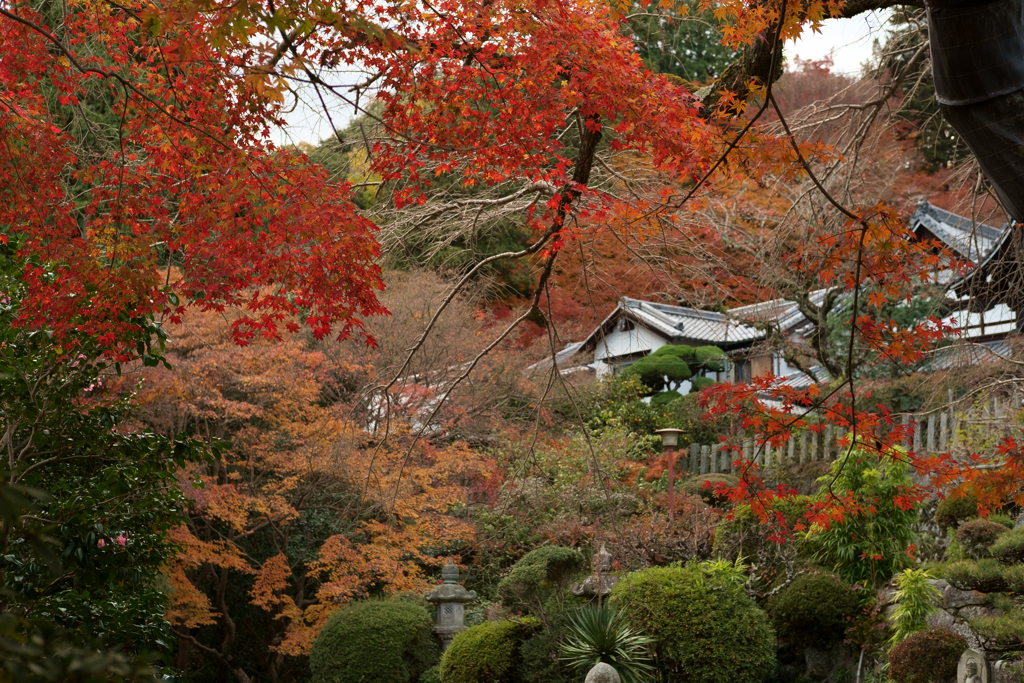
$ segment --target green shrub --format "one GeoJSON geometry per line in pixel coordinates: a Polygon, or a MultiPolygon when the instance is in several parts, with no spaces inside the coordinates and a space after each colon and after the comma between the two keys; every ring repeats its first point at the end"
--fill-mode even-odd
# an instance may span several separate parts
{"type": "Polygon", "coordinates": [[[682,482],[679,486],[680,490],[688,494],[701,497],[704,502],[713,506],[720,506],[727,502],[727,498],[716,492],[715,486],[721,484],[734,488],[739,482],[739,477],[726,473],[710,473],[701,475],[696,475],[682,482]],[[704,486],[707,481],[712,486],[704,486]]]}
{"type": "Polygon", "coordinates": [[[1024,562],[1024,527],[1013,529],[1001,535],[990,547],[989,551],[992,556],[1002,562],[1008,564],[1024,562]]]}
{"type": "Polygon", "coordinates": [[[653,408],[662,408],[675,400],[683,398],[682,394],[675,390],[674,390],[657,393],[651,398],[650,405],[653,408]]]}
{"type": "Polygon", "coordinates": [[[894,597],[895,607],[891,618],[893,631],[890,641],[890,646],[895,646],[914,634],[923,631],[927,628],[927,616],[935,610],[941,594],[929,581],[931,577],[923,570],[906,569],[896,579],[897,590],[894,597]]]}
{"type": "Polygon", "coordinates": [[[1002,573],[1006,586],[1005,590],[1019,594],[1024,593],[1024,565],[1019,564],[1003,567],[1002,573]]]}
{"type": "Polygon", "coordinates": [[[520,655],[517,666],[516,683],[578,683],[578,678],[570,673],[559,658],[559,649],[565,638],[566,630],[563,624],[559,623],[549,629],[540,629],[520,645],[520,655]]]}
{"type": "Polygon", "coordinates": [[[1000,513],[993,513],[988,516],[988,521],[1000,524],[1009,529],[1013,529],[1015,525],[1015,519],[1008,514],[1000,513]]]}
{"type": "Polygon", "coordinates": [[[968,619],[968,624],[983,640],[987,641],[986,646],[992,649],[1005,650],[1024,648],[1024,613],[1017,607],[1009,596],[1000,594],[992,596],[992,607],[1001,614],[996,614],[968,619]]]}
{"type": "Polygon", "coordinates": [[[825,529],[818,530],[810,538],[819,560],[849,582],[878,586],[912,563],[907,550],[917,539],[912,527],[917,518],[914,511],[898,503],[912,485],[907,464],[900,458],[880,458],[875,452],[855,448],[849,457],[837,460],[831,465],[829,474],[818,479],[820,483],[836,492],[850,494],[859,507],[844,511],[844,517],[825,529]]]}
{"type": "Polygon", "coordinates": [[[800,576],[791,584],[768,600],[766,610],[780,639],[790,645],[809,646],[825,649],[842,639],[850,619],[858,614],[861,600],[860,593],[836,576],[823,573],[808,573],[800,576]]]}
{"type": "Polygon", "coordinates": [[[549,623],[545,604],[553,598],[560,608],[561,602],[572,580],[587,568],[588,563],[583,553],[575,549],[557,546],[545,546],[532,551],[526,555],[513,566],[508,575],[499,582],[497,589],[498,599],[503,606],[511,610],[527,610],[549,623]]]}
{"type": "Polygon", "coordinates": [[[458,634],[442,656],[440,667],[441,681],[445,683],[515,683],[516,671],[521,658],[521,644],[540,628],[540,621],[528,617],[520,620],[486,622],[458,634]]]}
{"type": "MultiPolygon", "coordinates": [[[[807,512],[811,499],[806,496],[794,496],[774,501],[769,512],[773,519],[773,523],[762,523],[749,505],[745,504],[734,508],[732,518],[719,526],[715,533],[714,554],[719,557],[730,559],[742,558],[750,560],[760,557],[764,548],[775,548],[779,545],[778,541],[772,540],[773,528],[777,523],[776,513],[781,513],[786,532],[791,532],[794,526],[807,512]]],[[[791,539],[786,542],[798,543],[799,539],[791,539]]]]}
{"type": "Polygon", "coordinates": [[[988,556],[990,546],[1003,534],[1007,533],[1007,528],[1000,524],[984,519],[977,519],[962,523],[956,531],[956,541],[968,556],[978,559],[988,556]]]}
{"type": "Polygon", "coordinates": [[[691,564],[646,569],[627,576],[613,589],[612,602],[623,611],[632,626],[656,639],[656,659],[664,683],[761,683],[773,670],[775,663],[775,637],[766,614],[747,597],[740,582],[734,579],[731,572],[691,564]]]}
{"type": "Polygon", "coordinates": [[[420,677],[418,683],[441,683],[440,666],[436,665],[423,672],[420,677]]]}
{"type": "Polygon", "coordinates": [[[1004,567],[994,559],[988,558],[977,561],[967,560],[951,563],[945,568],[944,577],[949,583],[961,590],[975,590],[987,593],[1006,590],[1008,586],[1004,571],[1004,567]]]}
{"type": "Polygon", "coordinates": [[[945,629],[918,632],[899,643],[889,654],[889,676],[896,683],[948,683],[956,678],[959,659],[968,646],[964,637],[945,629]]]}
{"type": "Polygon", "coordinates": [[[943,531],[951,527],[958,527],[962,522],[978,516],[977,501],[973,495],[962,495],[954,497],[947,497],[939,502],[934,513],[934,519],[943,531]]]}
{"type": "Polygon", "coordinates": [[[422,673],[436,663],[437,651],[432,630],[433,621],[426,608],[410,602],[388,602],[371,600],[353,604],[339,611],[328,620],[313,645],[309,657],[313,683],[358,683],[371,680],[383,683],[407,683],[418,680],[422,673]]]}
{"type": "Polygon", "coordinates": [[[715,379],[705,376],[693,378],[691,385],[691,393],[699,392],[700,391],[716,384],[715,379]]]}
{"type": "Polygon", "coordinates": [[[621,376],[637,378],[654,392],[660,392],[666,389],[666,381],[674,383],[689,379],[697,371],[703,369],[718,371],[723,369],[726,356],[722,350],[714,346],[694,347],[683,345],[666,345],[638,361],[624,371],[621,376]]]}

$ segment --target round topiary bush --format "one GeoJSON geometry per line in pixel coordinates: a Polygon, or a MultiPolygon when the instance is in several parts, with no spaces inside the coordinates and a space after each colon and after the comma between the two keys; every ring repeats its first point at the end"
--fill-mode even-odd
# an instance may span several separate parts
{"type": "Polygon", "coordinates": [[[934,519],[944,533],[949,527],[956,528],[962,522],[978,516],[977,501],[974,496],[968,495],[953,497],[947,497],[939,502],[935,510],[934,519]]]}
{"type": "Polygon", "coordinates": [[[442,683],[513,683],[521,657],[520,650],[523,642],[540,628],[539,620],[528,617],[520,620],[487,622],[470,628],[458,634],[442,656],[440,667],[440,675],[442,683]]]}
{"type": "Polygon", "coordinates": [[[889,656],[889,677],[896,683],[946,683],[956,679],[958,662],[968,646],[965,637],[945,629],[924,631],[913,634],[893,648],[889,656]]]}
{"type": "Polygon", "coordinates": [[[978,559],[989,556],[989,547],[1002,535],[1008,532],[1007,528],[1001,524],[996,523],[983,519],[976,519],[962,523],[956,531],[956,541],[969,556],[978,559]]]}
{"type": "Polygon", "coordinates": [[[437,662],[437,650],[432,631],[433,621],[428,611],[423,607],[409,602],[389,602],[372,600],[352,604],[332,616],[324,626],[312,647],[309,657],[313,683],[356,683],[373,680],[383,683],[408,683],[417,681],[423,672],[437,662]]]}
{"type": "Polygon", "coordinates": [[[1024,562],[1024,527],[1020,527],[1008,531],[997,538],[990,547],[989,552],[991,556],[1006,564],[1020,563],[1024,562]]]}
{"type": "Polygon", "coordinates": [[[498,599],[503,606],[512,610],[528,610],[539,616],[544,615],[546,602],[553,597],[559,599],[565,593],[573,579],[587,568],[588,564],[586,557],[579,551],[572,548],[556,546],[544,546],[528,553],[513,566],[508,575],[499,582],[497,589],[498,599]]]}
{"type": "Polygon", "coordinates": [[[633,628],[656,639],[655,654],[664,683],[762,683],[775,667],[775,636],[766,614],[746,596],[739,581],[731,581],[720,572],[707,571],[698,564],[647,569],[628,575],[613,589],[612,603],[622,610],[633,628]]]}
{"type": "Polygon", "coordinates": [[[802,648],[808,646],[825,649],[842,640],[851,618],[859,612],[861,597],[859,592],[836,576],[824,573],[808,573],[800,576],[792,583],[769,600],[766,606],[766,610],[780,639],[788,645],[802,648]]]}
{"type": "Polygon", "coordinates": [[[707,473],[709,474],[696,475],[684,481],[680,486],[680,490],[688,494],[698,496],[706,503],[713,506],[721,506],[727,502],[727,498],[714,490],[717,485],[722,484],[731,488],[736,486],[739,482],[739,477],[726,473],[707,473]],[[704,486],[706,482],[711,483],[709,487],[704,486]]]}

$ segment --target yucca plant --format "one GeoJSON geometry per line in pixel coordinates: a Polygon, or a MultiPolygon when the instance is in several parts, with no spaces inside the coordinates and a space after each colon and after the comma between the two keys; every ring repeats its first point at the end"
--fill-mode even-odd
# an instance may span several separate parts
{"type": "Polygon", "coordinates": [[[606,605],[581,609],[570,617],[569,635],[566,643],[561,646],[562,659],[569,668],[584,675],[592,667],[601,662],[607,663],[616,669],[623,683],[643,683],[654,680],[656,670],[652,664],[648,645],[654,644],[654,639],[635,632],[615,609],[606,605]]]}

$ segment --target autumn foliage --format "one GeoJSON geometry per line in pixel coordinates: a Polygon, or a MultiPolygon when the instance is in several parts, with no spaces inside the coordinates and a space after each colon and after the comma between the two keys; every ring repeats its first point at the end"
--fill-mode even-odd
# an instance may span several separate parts
{"type": "MultiPolygon", "coordinates": [[[[629,430],[666,416],[549,371],[521,372],[565,341],[594,325],[601,307],[624,293],[713,306],[828,290],[840,300],[841,349],[827,348],[826,310],[807,350],[827,368],[823,381],[798,389],[763,376],[746,385],[717,384],[698,397],[711,419],[730,417],[730,431],[779,448],[801,430],[841,429],[848,457],[863,465],[899,461],[918,476],[884,500],[901,518],[934,491],[974,492],[980,513],[1024,500],[1022,448],[1010,437],[989,457],[999,468],[906,451],[908,432],[884,406],[866,408],[859,359],[906,372],[956,330],[937,316],[900,325],[892,311],[922,286],[967,270],[949,252],[916,242],[890,190],[864,180],[870,173],[902,166],[906,152],[873,118],[897,96],[894,90],[863,107],[865,124],[853,139],[829,125],[796,135],[786,120],[792,109],[826,91],[838,107],[850,104],[822,64],[804,64],[788,101],[771,88],[783,70],[781,45],[847,3],[726,0],[698,5],[722,24],[722,44],[750,52],[703,92],[646,68],[622,24],[628,3],[491,0],[340,5],[321,0],[256,3],[17,0],[0,6],[0,237],[20,271],[7,288],[20,294],[11,329],[52,340],[50,366],[65,371],[85,347],[104,363],[104,387],[83,400],[102,407],[129,396],[139,408],[135,423],[106,429],[201,440],[215,457],[182,460],[175,474],[188,503],[184,523],[154,541],[175,553],[163,566],[179,669],[211,662],[245,682],[256,668],[273,681],[294,674],[327,618],[351,600],[423,591],[442,557],[465,554],[489,583],[533,545],[555,542],[584,547],[607,533],[620,539],[631,566],[707,554],[722,511],[682,496],[673,529],[661,494],[664,469],[650,436],[629,430]],[[485,262],[429,280],[396,274],[390,301],[383,291],[379,230],[473,241],[480,216],[494,208],[509,209],[490,218],[514,224],[523,244],[488,259],[517,261],[530,285],[495,306],[468,294],[485,262]],[[338,103],[354,104],[368,119],[358,166],[380,209],[378,226],[352,203],[353,183],[269,141],[295,88],[310,88],[328,115],[338,103]],[[356,65],[367,79],[339,87],[336,78],[356,65]]],[[[783,520],[779,504],[794,494],[746,461],[735,486],[722,484],[710,501],[740,503],[777,542],[811,529],[837,534],[846,523],[876,514],[880,500],[830,488],[797,520],[783,520]]],[[[895,566],[891,547],[871,565],[895,566]]]]}

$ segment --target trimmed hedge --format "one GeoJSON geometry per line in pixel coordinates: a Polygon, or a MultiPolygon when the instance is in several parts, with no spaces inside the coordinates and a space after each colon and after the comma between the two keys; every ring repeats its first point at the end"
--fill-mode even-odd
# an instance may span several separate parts
{"type": "Polygon", "coordinates": [[[858,614],[861,600],[859,592],[836,576],[823,573],[808,573],[800,576],[791,584],[770,599],[765,607],[780,639],[792,646],[802,647],[809,646],[825,649],[842,640],[851,618],[858,614]]]}
{"type": "Polygon", "coordinates": [[[521,657],[520,649],[524,641],[540,628],[540,621],[528,617],[520,620],[487,622],[470,628],[458,634],[442,656],[440,667],[440,678],[443,683],[515,683],[517,670],[521,657]]]}
{"type": "Polygon", "coordinates": [[[978,561],[966,560],[955,562],[946,566],[943,572],[944,578],[955,587],[962,590],[975,590],[986,593],[1003,591],[1008,589],[1008,582],[1003,568],[995,559],[987,558],[978,561]]]}
{"type": "Polygon", "coordinates": [[[628,575],[612,590],[612,603],[623,610],[633,628],[656,639],[655,652],[663,683],[762,683],[775,667],[775,636],[766,614],[747,597],[740,584],[723,579],[721,574],[702,570],[699,565],[691,565],[650,568],[628,575]]]}
{"type": "Polygon", "coordinates": [[[1014,529],[1010,530],[1003,534],[991,545],[989,550],[990,554],[1001,562],[1008,564],[1019,563],[1024,562],[1024,527],[1014,529]]]}
{"type": "Polygon", "coordinates": [[[529,610],[540,616],[544,611],[544,605],[553,595],[565,593],[572,580],[588,567],[588,561],[582,552],[572,548],[557,546],[545,546],[529,552],[513,566],[508,575],[499,582],[497,589],[498,600],[505,607],[511,610],[529,610]]]}
{"type": "Polygon", "coordinates": [[[956,678],[959,660],[967,646],[965,637],[945,629],[924,631],[913,634],[894,647],[889,656],[889,676],[896,683],[948,683],[956,678]]]}
{"type": "Polygon", "coordinates": [[[983,519],[976,519],[962,523],[956,533],[956,541],[966,553],[972,557],[980,559],[989,555],[989,547],[1002,535],[1008,532],[1005,526],[983,519]]]}
{"type": "Polygon", "coordinates": [[[313,683],[358,683],[369,681],[384,683],[410,683],[415,681],[437,661],[437,651],[432,630],[433,620],[426,608],[409,602],[388,602],[372,600],[353,604],[339,611],[327,621],[313,645],[309,657],[313,683]]]}
{"type": "Polygon", "coordinates": [[[962,522],[978,516],[976,497],[969,495],[963,495],[956,497],[947,497],[939,502],[934,513],[934,518],[944,533],[949,527],[956,528],[962,522]]]}

